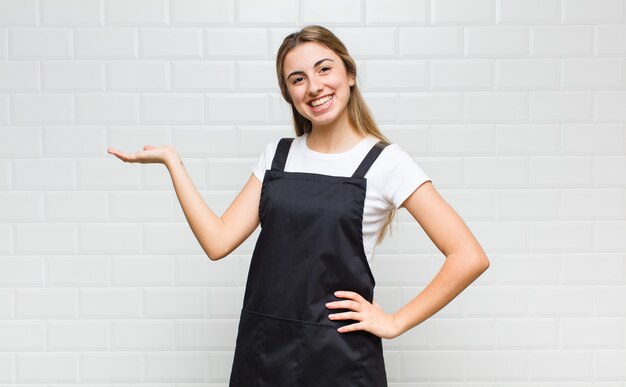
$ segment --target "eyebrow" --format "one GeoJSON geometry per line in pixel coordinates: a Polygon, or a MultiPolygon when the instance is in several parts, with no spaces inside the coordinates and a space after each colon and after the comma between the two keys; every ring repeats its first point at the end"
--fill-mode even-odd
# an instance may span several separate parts
{"type": "MultiPolygon", "coordinates": [[[[316,67],[323,62],[327,60],[333,61],[333,60],[329,58],[325,58],[315,62],[314,67],[316,67]]],[[[302,71],[293,71],[295,72],[292,72],[285,78],[288,79],[293,75],[298,74],[306,74],[302,71]]]]}

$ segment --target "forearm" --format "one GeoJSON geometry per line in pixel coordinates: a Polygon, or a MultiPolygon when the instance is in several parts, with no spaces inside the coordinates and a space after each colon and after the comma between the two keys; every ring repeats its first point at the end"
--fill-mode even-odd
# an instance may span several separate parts
{"type": "Polygon", "coordinates": [[[433,279],[416,297],[394,314],[394,319],[398,327],[400,334],[405,332],[424,321],[440,310],[458,295],[462,291],[467,287],[487,269],[489,264],[486,257],[481,259],[475,258],[469,254],[464,254],[458,253],[447,256],[443,266],[433,279]]]}
{"type": "Polygon", "coordinates": [[[215,260],[221,258],[221,240],[220,235],[222,228],[222,220],[207,205],[197,190],[184,166],[182,160],[178,154],[172,154],[165,163],[171,177],[176,194],[188,223],[191,229],[202,248],[210,259],[215,260]]]}

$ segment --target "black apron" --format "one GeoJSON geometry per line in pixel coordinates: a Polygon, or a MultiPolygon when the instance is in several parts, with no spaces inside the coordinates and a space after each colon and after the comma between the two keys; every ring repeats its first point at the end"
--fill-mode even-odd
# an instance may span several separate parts
{"type": "Polygon", "coordinates": [[[354,320],[329,320],[328,314],[349,311],[346,309],[327,309],[326,302],[341,300],[333,295],[336,290],[355,291],[372,303],[375,282],[364,251],[362,226],[366,186],[365,174],[388,143],[381,141],[374,145],[351,177],[343,177],[301,172],[285,172],[284,168],[293,138],[282,138],[278,144],[270,170],[265,171],[260,198],[259,215],[262,228],[253,251],[239,324],[233,365],[230,378],[230,387],[383,387],[387,385],[381,338],[363,330],[345,333],[336,332],[338,327],[358,322],[354,320]]]}

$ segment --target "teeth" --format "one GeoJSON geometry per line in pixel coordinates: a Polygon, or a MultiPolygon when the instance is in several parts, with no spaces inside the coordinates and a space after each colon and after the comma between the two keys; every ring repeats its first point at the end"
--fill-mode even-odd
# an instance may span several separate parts
{"type": "Polygon", "coordinates": [[[315,107],[320,105],[326,102],[332,98],[332,95],[331,95],[315,101],[311,102],[311,106],[315,107]]]}

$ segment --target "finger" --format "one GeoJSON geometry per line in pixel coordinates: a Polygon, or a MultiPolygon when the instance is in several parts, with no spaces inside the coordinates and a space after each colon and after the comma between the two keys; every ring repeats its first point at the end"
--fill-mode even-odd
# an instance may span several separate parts
{"type": "Polygon", "coordinates": [[[357,302],[350,300],[345,300],[343,301],[337,301],[331,302],[326,304],[327,307],[331,309],[342,308],[349,309],[357,311],[361,311],[361,304],[357,302]]]}
{"type": "Polygon", "coordinates": [[[344,313],[339,313],[331,314],[327,317],[332,320],[347,320],[345,319],[352,320],[356,320],[361,321],[361,317],[359,313],[355,312],[342,312],[344,313]]]}
{"type": "Polygon", "coordinates": [[[338,328],[337,331],[341,333],[351,332],[364,329],[364,326],[363,322],[359,322],[352,324],[348,325],[338,328]]]}
{"type": "Polygon", "coordinates": [[[355,292],[349,291],[337,291],[336,293],[335,291],[335,296],[342,298],[346,298],[355,300],[361,302],[366,300],[359,294],[355,292]]]}

